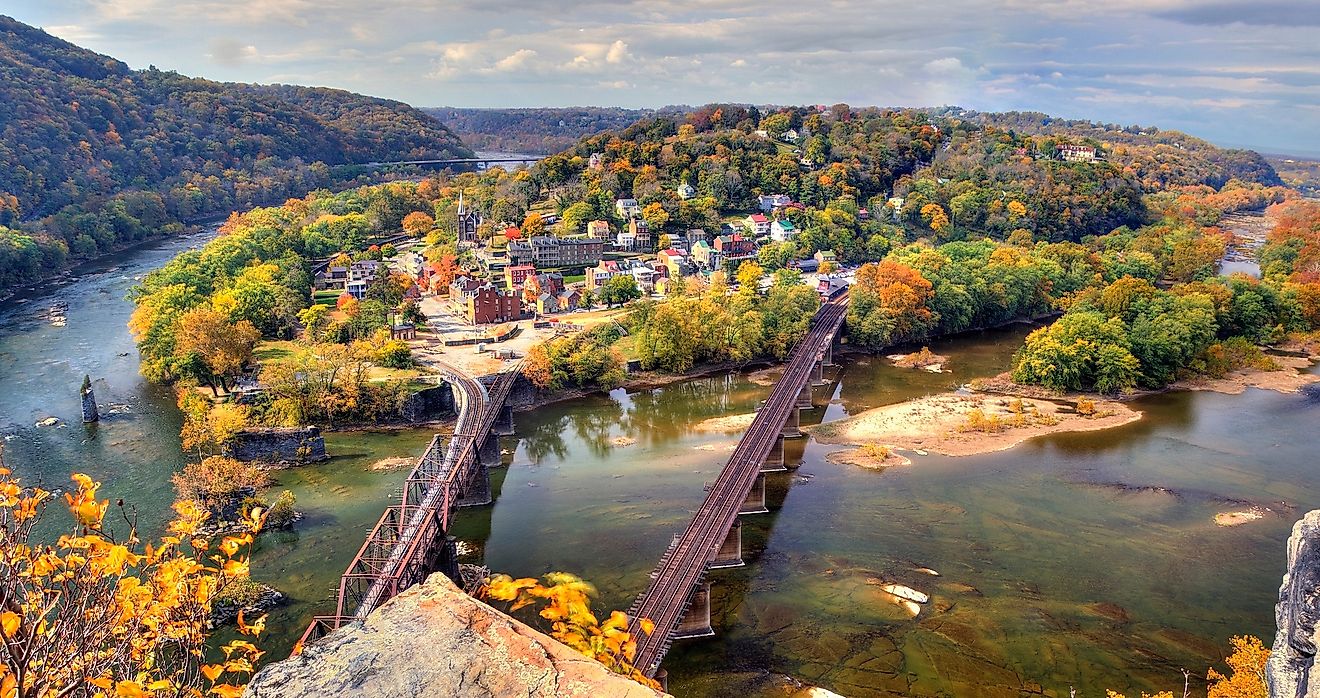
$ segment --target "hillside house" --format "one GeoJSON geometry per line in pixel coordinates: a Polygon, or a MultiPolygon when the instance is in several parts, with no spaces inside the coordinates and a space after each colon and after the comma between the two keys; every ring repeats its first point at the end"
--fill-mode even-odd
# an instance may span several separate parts
{"type": "Polygon", "coordinates": [[[758,213],[748,216],[745,220],[745,225],[750,234],[755,237],[761,237],[769,234],[770,230],[771,222],[764,214],[758,213]]]}
{"type": "Polygon", "coordinates": [[[792,198],[784,194],[773,194],[771,195],[759,195],[758,200],[759,208],[765,213],[769,213],[775,208],[787,206],[792,203],[792,198]]]}
{"type": "Polygon", "coordinates": [[[1063,160],[1071,162],[1080,162],[1091,163],[1097,161],[1097,153],[1094,147],[1084,145],[1068,144],[1062,144],[1057,147],[1057,151],[1059,155],[1063,160]]]}
{"type": "Polygon", "coordinates": [[[690,199],[696,196],[696,189],[688,183],[684,182],[677,187],[677,193],[680,198],[684,200],[690,199]]]}
{"type": "Polygon", "coordinates": [[[640,205],[636,199],[629,198],[627,199],[620,199],[616,200],[615,207],[616,213],[622,218],[627,219],[642,215],[640,205]]]}
{"type": "Polygon", "coordinates": [[[595,220],[588,223],[586,229],[587,235],[604,240],[611,238],[609,222],[602,220],[595,220]]]}
{"type": "Polygon", "coordinates": [[[785,219],[776,221],[771,225],[770,232],[771,239],[777,242],[786,242],[791,241],[797,237],[799,231],[790,220],[785,219]]]}

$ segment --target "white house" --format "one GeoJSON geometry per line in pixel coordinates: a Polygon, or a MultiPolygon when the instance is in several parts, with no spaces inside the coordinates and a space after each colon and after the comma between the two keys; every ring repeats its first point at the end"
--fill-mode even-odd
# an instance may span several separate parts
{"type": "Polygon", "coordinates": [[[757,213],[749,216],[745,219],[746,227],[753,235],[757,237],[769,234],[771,225],[769,219],[761,213],[757,213]]]}
{"type": "Polygon", "coordinates": [[[773,222],[770,228],[770,233],[771,239],[777,242],[784,242],[793,240],[798,234],[798,230],[790,220],[785,219],[773,222]]]}
{"type": "Polygon", "coordinates": [[[696,196],[696,189],[689,184],[685,182],[677,186],[677,193],[681,199],[687,200],[696,196]]]}
{"type": "Polygon", "coordinates": [[[778,207],[786,206],[792,202],[792,198],[784,194],[773,194],[771,195],[759,195],[758,200],[759,206],[762,211],[767,213],[778,207]]]}
{"type": "Polygon", "coordinates": [[[798,143],[800,136],[797,130],[789,129],[783,133],[781,137],[783,141],[790,143],[798,143]]]}
{"type": "Polygon", "coordinates": [[[616,200],[615,208],[618,215],[624,218],[632,218],[641,214],[641,207],[636,199],[629,198],[627,199],[620,199],[616,200]]]}

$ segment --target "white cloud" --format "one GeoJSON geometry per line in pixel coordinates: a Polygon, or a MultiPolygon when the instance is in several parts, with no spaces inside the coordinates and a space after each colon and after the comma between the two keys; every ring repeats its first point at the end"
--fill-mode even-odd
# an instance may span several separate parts
{"type": "Polygon", "coordinates": [[[496,62],[493,67],[496,71],[503,72],[510,72],[522,69],[537,55],[536,51],[529,49],[520,49],[496,62]]]}

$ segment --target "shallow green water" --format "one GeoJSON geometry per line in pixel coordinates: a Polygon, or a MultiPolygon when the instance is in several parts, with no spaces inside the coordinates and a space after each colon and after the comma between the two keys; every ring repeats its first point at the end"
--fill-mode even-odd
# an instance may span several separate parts
{"type": "MultiPolygon", "coordinates": [[[[1184,666],[1200,677],[1235,632],[1272,638],[1272,606],[1283,564],[1283,541],[1294,516],[1320,502],[1313,467],[1320,406],[1308,398],[1252,390],[1241,396],[1171,393],[1137,402],[1148,418],[1117,430],[1041,438],[1006,452],[965,458],[917,457],[915,466],[880,473],[827,462],[827,447],[804,441],[789,444],[788,457],[802,468],[769,479],[770,514],[745,517],[746,568],[713,573],[717,639],[676,645],[666,663],[676,695],[769,695],[774,675],[786,674],[850,695],[1012,695],[1037,685],[1056,695],[1175,686],[1184,666]],[[867,578],[894,580],[931,594],[932,600],[916,620],[885,600],[867,578]],[[1240,499],[1285,512],[1232,530],[1212,526],[1213,513],[1242,507],[1240,499]]],[[[518,576],[570,570],[597,584],[602,608],[627,608],[672,535],[682,529],[737,437],[694,430],[702,419],[749,412],[770,388],[736,373],[694,380],[657,390],[594,396],[520,415],[509,469],[495,472],[496,504],[462,512],[455,533],[475,548],[471,559],[518,576]]],[[[107,482],[105,494],[136,502],[147,525],[161,522],[172,496],[167,476],[182,464],[172,396],[141,381],[124,323],[132,306],[122,299],[133,279],[194,242],[173,242],[124,257],[115,271],[91,271],[73,285],[0,310],[0,429],[10,463],[26,480],[61,485],[70,469],[84,470],[107,482]],[[77,424],[77,388],[84,372],[92,373],[100,402],[125,406],[94,428],[77,424]],[[70,301],[68,328],[54,328],[31,316],[56,297],[70,301]],[[32,423],[48,414],[75,421],[65,428],[36,428],[32,423]]],[[[368,466],[380,458],[418,454],[431,432],[408,431],[328,435],[329,463],[277,473],[278,486],[293,489],[306,516],[295,532],[265,535],[254,559],[254,575],[291,595],[291,602],[273,615],[268,645],[274,657],[284,653],[314,613],[331,613],[338,577],[401,482],[404,472],[372,472],[368,466]]],[[[932,347],[952,357],[952,374],[897,370],[880,357],[846,358],[806,421],[815,421],[936,392],[1004,369],[1025,332],[1025,328],[960,337],[932,347]]]]}

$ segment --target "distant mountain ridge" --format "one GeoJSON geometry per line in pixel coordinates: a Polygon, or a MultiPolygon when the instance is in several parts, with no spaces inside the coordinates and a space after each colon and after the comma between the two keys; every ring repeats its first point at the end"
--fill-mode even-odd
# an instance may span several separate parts
{"type": "Polygon", "coordinates": [[[336,173],[332,167],[376,161],[473,156],[471,151],[443,123],[404,103],[325,88],[215,82],[154,69],[134,70],[118,60],[80,47],[0,14],[0,227],[0,287],[35,278],[41,271],[61,268],[67,257],[87,257],[150,234],[178,221],[282,199],[339,182],[356,173],[336,173]]]}

